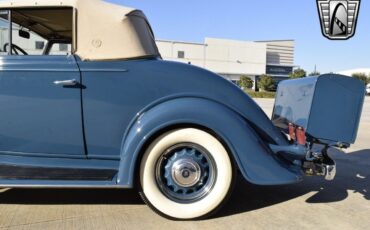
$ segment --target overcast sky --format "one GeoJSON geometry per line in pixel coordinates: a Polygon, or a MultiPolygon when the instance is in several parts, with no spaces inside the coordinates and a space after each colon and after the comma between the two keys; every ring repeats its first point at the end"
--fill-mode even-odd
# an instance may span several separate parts
{"type": "Polygon", "coordinates": [[[321,33],[316,0],[195,0],[173,1],[167,0],[109,0],[115,2],[143,10],[149,19],[155,32],[156,38],[160,39],[196,42],[203,42],[205,37],[223,38],[241,40],[295,39],[296,43],[295,63],[310,72],[316,64],[319,71],[323,72],[334,72],[356,68],[370,68],[370,1],[362,1],[357,29],[355,37],[347,41],[331,41],[323,37],[321,33]]]}

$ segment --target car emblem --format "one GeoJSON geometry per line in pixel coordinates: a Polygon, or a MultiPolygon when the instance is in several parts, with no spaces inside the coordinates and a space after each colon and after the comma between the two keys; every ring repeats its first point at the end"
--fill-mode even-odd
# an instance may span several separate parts
{"type": "Polygon", "coordinates": [[[336,40],[345,40],[350,38],[354,36],[356,28],[357,21],[360,5],[360,0],[317,0],[317,2],[319,13],[322,30],[323,35],[329,39],[336,40]]]}

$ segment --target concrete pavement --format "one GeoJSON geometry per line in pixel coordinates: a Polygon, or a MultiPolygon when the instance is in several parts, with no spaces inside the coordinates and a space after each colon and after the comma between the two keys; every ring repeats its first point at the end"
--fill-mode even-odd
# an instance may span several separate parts
{"type": "MultiPolygon", "coordinates": [[[[368,97],[365,105],[360,127],[358,142],[345,154],[335,151],[331,152],[338,164],[338,175],[334,181],[328,182],[318,177],[307,178],[302,183],[286,186],[276,186],[262,187],[249,184],[240,179],[230,200],[217,216],[207,220],[182,222],[170,221],[158,216],[143,204],[136,192],[132,190],[86,190],[10,189],[0,190],[0,228],[7,229],[139,229],[229,229],[329,229],[370,229],[370,98],[368,97]]],[[[256,100],[267,113],[271,115],[273,100],[256,100]]]]}

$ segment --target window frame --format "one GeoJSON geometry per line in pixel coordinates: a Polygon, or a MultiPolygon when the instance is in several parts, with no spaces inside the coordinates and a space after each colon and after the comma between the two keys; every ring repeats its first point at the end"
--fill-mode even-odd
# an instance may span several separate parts
{"type": "MultiPolygon", "coordinates": [[[[5,13],[6,11],[7,19],[5,20],[9,20],[7,22],[7,26],[6,28],[8,32],[8,40],[9,40],[8,42],[10,47],[11,47],[12,41],[12,29],[13,25],[12,27],[11,14],[11,10],[7,9],[0,9],[1,13],[5,15],[5,13]]],[[[7,55],[2,55],[5,56],[11,56],[12,54],[12,50],[11,48],[7,51],[7,55]]]]}
{"type": "MultiPolygon", "coordinates": [[[[54,40],[50,40],[46,43],[45,48],[42,55],[49,56],[59,56],[61,55],[53,54],[55,55],[50,55],[50,53],[53,47],[53,45],[58,44],[64,44],[73,46],[71,45],[73,44],[68,43],[64,40],[60,40],[56,39],[54,40]]],[[[71,49],[71,55],[75,55],[72,52],[72,46],[71,49]]]]}
{"type": "MultiPolygon", "coordinates": [[[[27,10],[38,9],[47,10],[60,9],[62,8],[72,10],[72,32],[71,51],[71,55],[74,55],[77,50],[77,9],[73,7],[68,7],[62,6],[64,7],[42,7],[36,8],[32,7],[24,8],[6,8],[0,9],[0,11],[7,11],[8,13],[8,26],[7,28],[9,32],[8,31],[9,47],[8,54],[2,56],[14,56],[11,48],[13,43],[13,30],[12,11],[22,9],[27,10]]],[[[43,54],[39,55],[31,55],[34,56],[55,56],[53,55],[45,55],[43,51],[43,54]]]]}

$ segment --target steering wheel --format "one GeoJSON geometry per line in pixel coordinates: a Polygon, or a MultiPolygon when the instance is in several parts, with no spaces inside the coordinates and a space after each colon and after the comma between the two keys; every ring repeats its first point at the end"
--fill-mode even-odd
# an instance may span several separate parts
{"type": "MultiPolygon", "coordinates": [[[[14,44],[12,44],[11,47],[12,51],[17,55],[19,55],[19,52],[23,54],[23,55],[27,55],[29,54],[20,47],[14,44]]],[[[9,45],[9,43],[5,43],[3,47],[4,52],[7,52],[7,48],[9,45]]]]}

